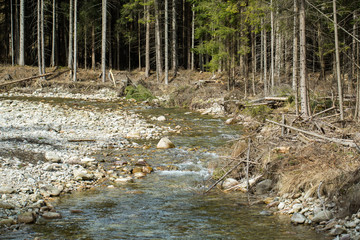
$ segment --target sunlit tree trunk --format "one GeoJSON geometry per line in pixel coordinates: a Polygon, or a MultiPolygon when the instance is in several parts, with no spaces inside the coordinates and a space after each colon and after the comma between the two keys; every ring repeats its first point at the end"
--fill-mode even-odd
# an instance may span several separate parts
{"type": "Polygon", "coordinates": [[[168,40],[169,42],[168,35],[168,0],[165,0],[165,50],[164,48],[165,54],[165,84],[168,85],[168,77],[169,61],[168,56],[168,40]]]}
{"type": "Polygon", "coordinates": [[[24,33],[25,35],[24,28],[24,4],[25,0],[20,0],[20,38],[19,55],[19,60],[18,64],[21,66],[23,66],[25,65],[24,56],[24,33]]]}
{"type": "MultiPolygon", "coordinates": [[[[192,41],[191,45],[192,49],[191,54],[191,70],[194,70],[195,64],[194,47],[195,49],[195,12],[196,11],[192,10],[192,32],[191,36],[192,34],[191,41],[192,41]]],[[[193,7],[194,9],[194,4],[193,7]]]]}
{"type": "Polygon", "coordinates": [[[158,1],[160,0],[155,0],[155,42],[156,60],[157,78],[158,82],[159,81],[163,74],[162,69],[161,45],[160,30],[160,19],[159,3],[158,1]]]}
{"type": "Polygon", "coordinates": [[[10,13],[11,21],[11,62],[13,67],[14,65],[14,59],[15,61],[14,54],[14,29],[13,16],[14,18],[13,13],[13,2],[14,1],[10,0],[10,7],[11,15],[10,13]]]}
{"type": "Polygon", "coordinates": [[[296,115],[299,115],[298,100],[298,26],[298,18],[299,20],[298,11],[298,5],[297,0],[294,0],[294,14],[293,33],[293,63],[292,86],[294,93],[295,97],[295,101],[296,115]]]}
{"type": "Polygon", "coordinates": [[[42,75],[42,66],[41,59],[42,61],[41,52],[41,8],[41,0],[37,0],[37,53],[38,63],[39,75],[42,75]]]}
{"type": "Polygon", "coordinates": [[[172,0],[172,68],[174,76],[178,75],[177,74],[178,69],[177,52],[177,21],[176,4],[176,0],[172,0]]]}
{"type": "Polygon", "coordinates": [[[74,0],[74,33],[73,31],[74,37],[74,52],[73,71],[73,81],[77,81],[77,57],[78,53],[77,44],[77,0],[74,0]]]}
{"type": "Polygon", "coordinates": [[[107,16],[107,0],[102,0],[102,41],[101,58],[101,62],[102,78],[102,82],[105,82],[106,80],[106,38],[107,16]]]}
{"type": "Polygon", "coordinates": [[[263,29],[263,55],[263,70],[264,78],[263,76],[264,88],[264,95],[267,96],[268,94],[268,89],[267,72],[267,34],[265,29],[263,29]]]}
{"type": "Polygon", "coordinates": [[[149,77],[150,73],[150,10],[150,6],[147,4],[145,7],[146,22],[146,26],[145,45],[145,77],[149,77]]]}
{"type": "Polygon", "coordinates": [[[51,64],[50,64],[53,68],[55,65],[55,44],[56,28],[56,0],[53,0],[53,4],[52,21],[52,43],[51,60],[51,64]]]}
{"type": "MultiPolygon", "coordinates": [[[[41,60],[42,58],[41,62],[42,74],[45,74],[45,40],[44,23],[44,0],[41,0],[41,60]]],[[[45,79],[45,78],[46,77],[42,78],[45,79]]]]}
{"type": "Polygon", "coordinates": [[[308,97],[307,81],[306,62],[306,37],[305,16],[305,0],[300,0],[299,24],[300,38],[300,85],[301,107],[301,114],[305,117],[309,117],[310,115],[308,97]]]}
{"type": "Polygon", "coordinates": [[[270,15],[271,21],[271,54],[270,58],[271,64],[271,89],[270,91],[273,96],[274,93],[274,86],[275,82],[274,77],[274,68],[275,70],[274,61],[274,56],[275,34],[274,13],[274,9],[273,0],[271,0],[270,5],[271,3],[271,13],[270,11],[271,17],[270,15]]]}
{"type": "Polygon", "coordinates": [[[69,36],[68,53],[68,66],[71,70],[73,63],[73,0],[70,0],[69,13],[69,36]]]}
{"type": "Polygon", "coordinates": [[[87,25],[84,25],[84,67],[86,71],[87,69],[87,25]]]}
{"type": "Polygon", "coordinates": [[[92,24],[91,34],[92,40],[91,49],[92,53],[91,55],[92,65],[92,70],[95,70],[96,66],[95,47],[95,24],[93,21],[92,24]]]}
{"type": "Polygon", "coordinates": [[[338,88],[339,107],[340,109],[340,119],[343,120],[344,120],[343,100],[342,85],[341,75],[340,68],[340,64],[339,45],[338,37],[337,22],[337,15],[336,4],[336,0],[333,0],[333,9],[334,25],[334,29],[335,45],[336,65],[336,72],[338,88]]]}

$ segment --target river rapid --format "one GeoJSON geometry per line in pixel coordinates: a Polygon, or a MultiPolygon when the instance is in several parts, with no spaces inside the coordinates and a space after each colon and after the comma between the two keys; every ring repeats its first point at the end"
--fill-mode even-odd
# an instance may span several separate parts
{"type": "MultiPolygon", "coordinates": [[[[85,149],[84,156],[91,151],[90,157],[97,159],[115,158],[122,161],[130,161],[143,159],[154,168],[155,172],[133,182],[109,187],[107,183],[90,190],[78,191],[55,198],[53,202],[57,212],[61,213],[62,218],[50,220],[40,219],[35,223],[0,235],[0,239],[328,239],[324,236],[316,233],[309,227],[291,225],[288,216],[275,215],[265,216],[262,205],[248,206],[249,196],[241,193],[224,193],[215,189],[205,195],[201,193],[210,183],[206,181],[211,177],[210,163],[218,160],[232,141],[241,135],[241,127],[224,125],[224,119],[206,116],[180,109],[153,108],[145,104],[120,103],[116,100],[106,101],[93,101],[58,98],[3,97],[1,101],[39,102],[49,104],[59,109],[91,105],[94,112],[106,109],[108,115],[120,107],[131,116],[137,116],[143,121],[140,125],[153,125],[147,133],[148,126],[142,133],[147,134],[144,138],[125,140],[120,145],[116,145],[117,138],[112,135],[111,148],[99,147],[91,149],[91,143],[82,148],[72,148],[70,152],[75,154],[77,150],[85,149]],[[171,149],[156,149],[156,145],[161,133],[168,135],[176,147],[171,149]],[[165,121],[157,122],[158,116],[165,116],[165,121]]],[[[95,138],[89,126],[87,138],[95,138]]],[[[2,147],[12,147],[3,140],[2,147]]],[[[104,133],[99,139],[105,138],[109,136],[104,133]]],[[[64,123],[60,128],[67,129],[64,123]]],[[[87,126],[85,121],[83,127],[87,126]]]]}

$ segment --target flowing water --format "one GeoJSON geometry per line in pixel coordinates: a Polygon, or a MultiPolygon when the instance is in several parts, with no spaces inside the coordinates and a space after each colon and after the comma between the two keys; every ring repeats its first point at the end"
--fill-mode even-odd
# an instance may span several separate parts
{"type": "MultiPolygon", "coordinates": [[[[263,210],[263,206],[247,206],[248,199],[245,194],[237,193],[223,194],[215,190],[206,195],[200,194],[205,181],[210,175],[207,167],[209,162],[217,160],[225,145],[230,141],[240,136],[242,130],[237,126],[225,126],[222,119],[207,117],[177,109],[148,109],[144,107],[137,107],[132,109],[146,116],[150,115],[154,116],[165,115],[168,120],[161,124],[172,126],[181,125],[183,130],[182,134],[175,134],[170,137],[177,148],[166,150],[155,149],[156,142],[145,142],[152,146],[148,149],[136,148],[121,152],[114,149],[112,154],[127,158],[143,158],[151,165],[156,167],[172,165],[174,170],[157,171],[135,182],[115,188],[106,188],[76,193],[59,199],[56,204],[56,210],[62,214],[63,219],[48,221],[41,221],[24,229],[0,238],[11,239],[32,239],[36,237],[43,239],[326,239],[326,237],[316,233],[308,227],[290,225],[288,216],[264,216],[259,213],[263,210]],[[78,213],[72,213],[72,210],[82,210],[78,213]]],[[[102,102],[101,107],[112,108],[118,104],[112,102],[107,105],[102,102]]],[[[58,102],[52,98],[51,102],[58,102]]]]}

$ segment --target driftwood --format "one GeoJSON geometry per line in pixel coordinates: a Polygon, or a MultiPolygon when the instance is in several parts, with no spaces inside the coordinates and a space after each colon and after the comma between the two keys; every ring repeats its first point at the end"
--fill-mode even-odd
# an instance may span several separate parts
{"type": "Polygon", "coordinates": [[[96,142],[96,140],[92,139],[72,139],[68,140],[68,142],[96,142]]]}
{"type": "Polygon", "coordinates": [[[312,132],[304,130],[287,125],[283,124],[270,120],[266,119],[265,121],[271,123],[287,128],[301,133],[305,134],[331,142],[337,143],[342,145],[350,147],[355,148],[360,152],[360,148],[359,147],[353,140],[349,140],[334,138],[329,137],[312,132]]]}
{"type": "Polygon", "coordinates": [[[9,82],[0,84],[0,87],[16,83],[24,82],[25,81],[32,80],[34,79],[43,77],[48,76],[54,74],[52,73],[46,73],[48,74],[44,74],[30,77],[22,79],[16,80],[9,82]]]}

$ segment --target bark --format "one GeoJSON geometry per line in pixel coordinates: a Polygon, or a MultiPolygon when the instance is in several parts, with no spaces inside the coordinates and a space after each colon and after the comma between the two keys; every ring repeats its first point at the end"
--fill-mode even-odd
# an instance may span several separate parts
{"type": "MultiPolygon", "coordinates": [[[[191,52],[191,70],[194,70],[195,64],[194,47],[195,49],[195,12],[196,11],[192,10],[192,31],[191,36],[192,34],[191,39],[192,43],[191,44],[192,51],[191,52]]],[[[193,7],[194,9],[194,4],[193,7]]]]}
{"type": "Polygon", "coordinates": [[[84,25],[84,67],[86,71],[87,69],[87,25],[84,25]]]}
{"type": "Polygon", "coordinates": [[[318,28],[317,33],[318,45],[320,68],[320,79],[324,81],[325,81],[325,60],[324,58],[323,37],[321,33],[321,25],[319,21],[317,25],[318,28]]]}
{"type": "Polygon", "coordinates": [[[25,65],[24,56],[24,33],[25,35],[24,28],[24,8],[25,8],[24,4],[25,0],[20,0],[20,34],[19,51],[19,60],[18,64],[21,66],[23,66],[25,65]]]}
{"type": "Polygon", "coordinates": [[[169,42],[168,35],[168,0],[165,0],[165,50],[164,48],[165,54],[165,85],[168,85],[168,71],[169,67],[168,50],[168,40],[169,42]]]}
{"type": "Polygon", "coordinates": [[[298,5],[297,0],[294,0],[294,14],[293,33],[293,69],[292,82],[292,86],[295,96],[295,101],[296,115],[299,115],[298,100],[298,28],[297,30],[298,22],[298,5]]]}
{"type": "Polygon", "coordinates": [[[45,42],[44,21],[44,0],[41,0],[41,64],[42,74],[45,74],[45,42]]]}
{"type": "Polygon", "coordinates": [[[53,0],[53,4],[52,21],[52,43],[51,60],[51,66],[54,67],[55,65],[55,44],[56,28],[56,0],[53,0]]]}
{"type": "Polygon", "coordinates": [[[268,90],[267,73],[267,34],[264,28],[263,33],[263,55],[264,53],[263,58],[264,58],[263,63],[263,67],[264,79],[263,77],[264,85],[264,95],[267,96],[268,94],[268,90]]]}
{"type": "Polygon", "coordinates": [[[176,0],[172,0],[172,68],[174,76],[178,75],[177,74],[178,69],[177,52],[177,19],[176,4],[176,0]]]}
{"type": "Polygon", "coordinates": [[[306,37],[305,32],[306,34],[305,19],[305,0],[300,0],[299,24],[300,38],[300,85],[301,107],[301,115],[303,115],[303,117],[309,117],[310,115],[308,97],[307,81],[306,62],[306,37]]]}
{"type": "Polygon", "coordinates": [[[255,97],[256,93],[255,83],[256,67],[256,37],[254,32],[252,32],[251,35],[251,47],[252,65],[252,86],[253,94],[255,97]]]}
{"type": "Polygon", "coordinates": [[[162,69],[161,45],[160,30],[160,21],[159,17],[160,17],[159,3],[158,1],[160,0],[155,0],[155,43],[156,59],[156,63],[157,79],[161,78],[163,74],[162,69]]]}
{"type": "Polygon", "coordinates": [[[14,59],[15,61],[14,54],[14,31],[13,16],[14,18],[13,13],[13,2],[14,1],[10,0],[10,8],[11,14],[10,19],[11,17],[11,62],[13,67],[14,65],[14,59]]]}
{"type": "Polygon", "coordinates": [[[145,77],[147,77],[148,78],[150,74],[150,9],[149,11],[150,6],[148,5],[145,6],[146,24],[146,31],[145,42],[146,40],[145,47],[145,77]]]}
{"type": "Polygon", "coordinates": [[[339,45],[338,37],[337,22],[337,15],[336,4],[336,0],[333,0],[333,7],[334,25],[334,29],[335,45],[336,65],[336,72],[338,88],[338,94],[340,113],[340,119],[343,120],[344,120],[343,100],[342,85],[341,75],[340,68],[340,64],[339,45]]]}
{"type": "Polygon", "coordinates": [[[271,21],[271,55],[270,59],[271,63],[271,89],[270,91],[273,96],[274,93],[274,73],[274,68],[275,70],[274,61],[274,48],[275,40],[274,17],[274,13],[273,8],[274,8],[273,4],[273,0],[271,0],[270,5],[271,3],[271,17],[270,15],[271,21]]]}
{"type": "MultiPolygon", "coordinates": [[[[141,25],[139,21],[138,22],[138,66],[140,71],[142,67],[141,54],[141,25]]],[[[140,18],[140,13],[139,11],[138,18],[139,20],[140,18]]]]}
{"type": "Polygon", "coordinates": [[[68,66],[71,70],[73,63],[73,0],[70,0],[69,13],[69,36],[68,53],[68,66]]]}
{"type": "Polygon", "coordinates": [[[39,75],[42,75],[42,68],[41,59],[42,61],[41,54],[41,19],[41,9],[40,11],[41,5],[41,0],[37,0],[37,51],[38,63],[39,75]]]}
{"type": "Polygon", "coordinates": [[[73,71],[73,80],[74,82],[77,81],[77,54],[78,56],[77,50],[78,52],[77,45],[77,0],[74,0],[74,25],[73,23],[74,29],[74,33],[73,31],[74,37],[74,52],[73,71]]]}
{"type": "Polygon", "coordinates": [[[95,51],[95,24],[96,23],[92,22],[92,31],[91,29],[92,42],[91,46],[92,52],[92,57],[91,55],[92,63],[92,70],[95,70],[96,66],[95,51]]]}
{"type": "Polygon", "coordinates": [[[107,0],[102,0],[102,41],[101,58],[101,62],[102,78],[102,82],[105,82],[106,80],[106,29],[107,25],[106,21],[107,21],[106,17],[107,13],[107,0]]]}

